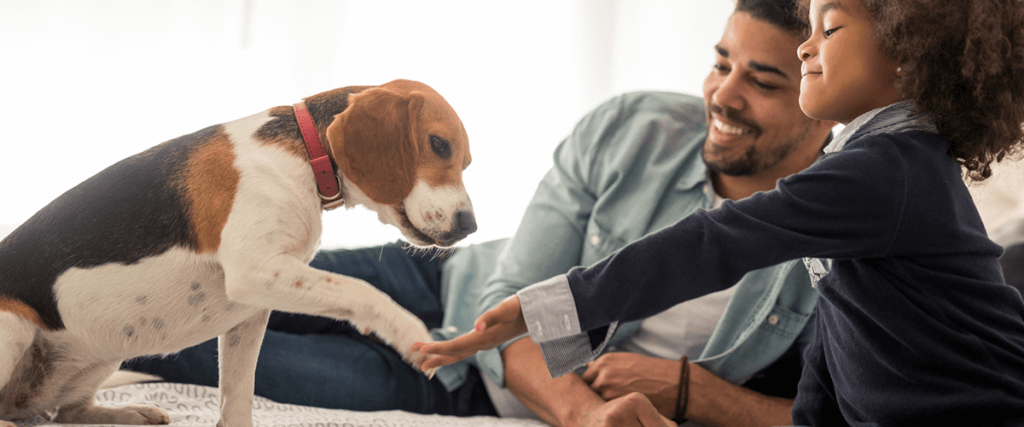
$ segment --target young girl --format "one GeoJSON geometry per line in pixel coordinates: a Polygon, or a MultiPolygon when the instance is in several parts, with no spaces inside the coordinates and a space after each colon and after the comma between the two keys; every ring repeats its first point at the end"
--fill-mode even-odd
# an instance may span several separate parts
{"type": "MultiPolygon", "coordinates": [[[[600,353],[619,322],[650,316],[677,303],[732,286],[747,271],[802,257],[820,294],[816,317],[816,332],[804,355],[804,368],[793,412],[794,423],[812,425],[1024,425],[1024,301],[1015,289],[1004,284],[997,261],[1002,249],[989,240],[960,173],[979,181],[990,175],[990,163],[1020,150],[1024,117],[1024,5],[1018,0],[809,0],[802,11],[810,17],[813,32],[797,53],[803,62],[800,104],[806,115],[847,125],[813,167],[779,182],[776,189],[689,218],[633,244],[587,269],[579,268],[526,289],[480,317],[476,330],[456,340],[413,347],[439,356],[423,364],[427,368],[455,361],[528,331],[541,346],[552,375],[563,375],[600,353]]],[[[680,391],[682,409],[688,397],[680,391]]]]}

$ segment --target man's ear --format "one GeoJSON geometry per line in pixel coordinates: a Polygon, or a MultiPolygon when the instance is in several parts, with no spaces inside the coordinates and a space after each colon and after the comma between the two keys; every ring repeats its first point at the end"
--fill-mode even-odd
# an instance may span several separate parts
{"type": "Polygon", "coordinates": [[[422,106],[422,97],[414,95],[403,96],[384,88],[378,87],[349,95],[348,107],[337,115],[325,132],[337,164],[344,177],[359,188],[373,201],[382,204],[398,204],[411,192],[416,180],[416,165],[418,157],[418,123],[419,111],[422,106]]]}

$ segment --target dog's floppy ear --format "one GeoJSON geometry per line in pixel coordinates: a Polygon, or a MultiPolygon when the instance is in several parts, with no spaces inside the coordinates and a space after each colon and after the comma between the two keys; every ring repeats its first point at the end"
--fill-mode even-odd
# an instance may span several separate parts
{"type": "Polygon", "coordinates": [[[398,204],[411,192],[416,180],[416,164],[418,156],[418,119],[423,100],[419,94],[414,93],[404,96],[385,88],[377,87],[349,95],[349,105],[344,111],[336,116],[326,132],[336,162],[345,178],[357,186],[374,202],[385,204],[398,204]]]}

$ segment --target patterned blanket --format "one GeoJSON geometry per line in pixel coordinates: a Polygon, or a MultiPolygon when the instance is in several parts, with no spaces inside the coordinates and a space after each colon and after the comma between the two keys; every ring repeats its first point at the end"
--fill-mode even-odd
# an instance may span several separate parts
{"type": "MultiPolygon", "coordinates": [[[[416,414],[402,411],[363,412],[327,409],[277,403],[257,396],[253,405],[254,425],[269,427],[434,427],[450,426],[459,427],[541,427],[547,425],[533,420],[507,419],[492,417],[458,417],[416,414]]],[[[219,418],[219,391],[215,388],[193,385],[162,382],[125,385],[110,389],[101,390],[97,395],[97,403],[106,406],[121,406],[129,404],[151,404],[166,410],[171,418],[171,426],[215,426],[219,418]]],[[[18,427],[38,426],[57,427],[73,427],[67,424],[55,424],[38,418],[30,422],[18,423],[18,427]]]]}

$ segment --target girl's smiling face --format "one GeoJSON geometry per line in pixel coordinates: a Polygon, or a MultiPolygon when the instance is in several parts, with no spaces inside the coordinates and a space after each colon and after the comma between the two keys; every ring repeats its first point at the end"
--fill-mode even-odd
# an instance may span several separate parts
{"type": "Polygon", "coordinates": [[[875,39],[872,19],[860,0],[810,0],[810,12],[811,36],[798,49],[798,56],[802,62],[799,104],[806,116],[824,120],[831,120],[846,124],[858,116],[871,110],[897,102],[903,99],[896,87],[898,63],[884,54],[875,39]]]}

